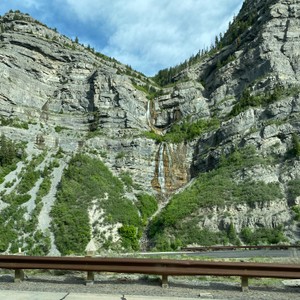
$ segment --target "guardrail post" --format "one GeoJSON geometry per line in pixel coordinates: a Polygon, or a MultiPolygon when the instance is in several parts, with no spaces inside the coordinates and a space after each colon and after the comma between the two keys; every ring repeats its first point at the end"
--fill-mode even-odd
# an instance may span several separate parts
{"type": "Polygon", "coordinates": [[[242,292],[246,292],[249,291],[248,281],[248,277],[244,276],[241,276],[241,284],[242,292]]]}
{"type": "MultiPolygon", "coordinates": [[[[15,273],[14,280],[15,283],[18,283],[24,280],[25,275],[23,270],[21,269],[15,269],[15,273]]],[[[18,248],[18,253],[16,254],[20,255],[24,255],[24,253],[23,253],[21,248],[18,248]]]]}
{"type": "MultiPolygon", "coordinates": [[[[87,271],[87,275],[86,282],[85,280],[86,285],[93,285],[94,281],[94,272],[92,271],[87,271]]],[[[94,251],[87,251],[87,253],[86,257],[92,257],[94,255],[94,251]]]]}
{"type": "Polygon", "coordinates": [[[89,271],[87,272],[86,285],[93,285],[94,281],[94,273],[91,271],[89,271]]]}
{"type": "Polygon", "coordinates": [[[16,282],[16,283],[20,282],[24,280],[24,271],[21,269],[15,269],[15,273],[14,282],[16,282]]]}
{"type": "Polygon", "coordinates": [[[162,288],[168,288],[169,287],[168,282],[168,275],[162,275],[162,288]]]}

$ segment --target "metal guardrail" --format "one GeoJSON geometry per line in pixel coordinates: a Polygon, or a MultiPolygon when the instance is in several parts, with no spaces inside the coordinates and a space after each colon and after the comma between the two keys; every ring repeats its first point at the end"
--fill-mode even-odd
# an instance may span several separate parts
{"type": "Polygon", "coordinates": [[[190,276],[201,275],[224,276],[241,276],[242,291],[248,290],[248,278],[255,277],[300,279],[300,264],[280,264],[260,263],[238,262],[226,262],[183,260],[157,259],[127,258],[110,258],[88,257],[41,257],[2,255],[0,258],[0,268],[5,269],[11,269],[15,270],[15,281],[19,281],[24,279],[23,269],[38,269],[61,270],[87,271],[87,283],[93,282],[94,278],[93,272],[135,273],[144,274],[153,274],[162,276],[162,287],[168,287],[168,276],[190,276]]]}

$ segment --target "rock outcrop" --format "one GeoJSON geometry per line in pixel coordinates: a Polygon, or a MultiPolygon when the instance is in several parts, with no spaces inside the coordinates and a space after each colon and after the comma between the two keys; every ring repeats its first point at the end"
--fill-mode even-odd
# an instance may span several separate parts
{"type": "MultiPolygon", "coordinates": [[[[172,195],[181,191],[198,175],[216,169],[222,160],[237,149],[254,146],[259,157],[276,157],[272,164],[243,167],[233,180],[257,180],[267,183],[278,183],[284,197],[262,205],[258,204],[253,208],[243,204],[226,204],[225,208],[212,207],[206,210],[199,210],[199,228],[208,228],[213,231],[224,230],[233,222],[238,233],[245,227],[275,227],[283,223],[286,232],[293,241],[298,237],[293,228],[294,213],[291,208],[298,204],[287,196],[289,182],[300,178],[298,155],[290,155],[300,131],[299,115],[300,109],[300,55],[299,51],[300,41],[299,25],[300,1],[296,0],[246,0],[240,12],[225,34],[220,45],[176,76],[180,80],[171,87],[160,87],[150,79],[115,60],[107,57],[73,41],[24,14],[12,12],[0,17],[0,114],[2,121],[1,132],[16,142],[28,142],[27,149],[63,150],[69,157],[79,151],[91,153],[103,162],[117,176],[127,172],[143,191],[156,196],[165,203],[172,200],[172,195]],[[171,132],[174,125],[190,124],[212,120],[219,121],[219,126],[203,129],[189,139],[172,142],[165,137],[171,132]],[[149,138],[150,131],[157,139],[149,138]]],[[[137,199],[133,191],[131,195],[133,202],[137,199]]],[[[0,208],[6,204],[0,200],[0,208]]]]}

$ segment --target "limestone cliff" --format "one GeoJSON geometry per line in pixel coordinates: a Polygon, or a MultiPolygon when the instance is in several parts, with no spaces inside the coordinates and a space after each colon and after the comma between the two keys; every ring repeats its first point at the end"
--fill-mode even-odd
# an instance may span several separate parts
{"type": "MultiPolygon", "coordinates": [[[[300,75],[299,30],[300,1],[296,0],[246,0],[241,10],[218,45],[199,59],[176,74],[172,87],[159,87],[153,80],[111,58],[107,57],[73,41],[24,14],[17,12],[8,13],[0,18],[0,113],[2,122],[1,133],[14,141],[26,143],[26,152],[30,159],[43,151],[50,153],[46,165],[52,161],[50,154],[59,151],[64,153],[64,158],[60,158],[61,167],[52,186],[51,195],[43,200],[42,216],[49,216],[56,197],[56,188],[71,157],[76,153],[86,153],[103,162],[116,177],[129,176],[134,183],[133,189],[128,189],[126,197],[135,203],[140,190],[158,198],[159,209],[150,228],[144,227],[155,246],[159,248],[160,239],[171,240],[180,237],[180,230],[166,217],[184,190],[185,194],[179,205],[188,206],[189,190],[195,189],[202,175],[220,169],[226,159],[237,161],[237,153],[249,148],[255,149],[254,157],[261,159],[256,164],[241,165],[230,177],[238,185],[248,182],[271,183],[279,187],[278,197],[264,202],[254,192],[251,206],[241,195],[238,204],[228,200],[239,198],[232,194],[224,205],[213,203],[208,195],[207,202],[213,204],[206,206],[200,203],[183,213],[178,220],[184,224],[193,220],[197,230],[226,231],[232,223],[238,234],[245,228],[277,228],[280,224],[291,241],[297,241],[298,233],[294,221],[298,203],[297,192],[291,196],[291,182],[296,182],[300,177],[298,145],[300,101],[299,79],[300,75]],[[157,229],[159,222],[165,223],[157,229]]],[[[99,208],[96,200],[92,199],[88,208],[91,230],[90,245],[100,248],[107,238],[96,238],[96,234],[103,237],[107,231],[111,231],[113,241],[117,244],[120,225],[104,227],[105,210],[99,208]]],[[[11,193],[18,182],[9,187],[11,181],[21,173],[22,167],[21,162],[18,168],[4,178],[1,186],[2,196],[11,193]]],[[[34,210],[34,189],[27,205],[27,214],[34,210]]],[[[2,211],[8,205],[5,196],[0,202],[2,211]]],[[[52,253],[56,253],[54,237],[51,232],[52,253]]],[[[39,226],[45,234],[46,227],[40,216],[39,226]]],[[[190,243],[192,239],[185,239],[184,243],[190,243]]],[[[107,195],[98,199],[107,200],[107,195]]],[[[201,243],[195,238],[194,243],[201,243]]]]}

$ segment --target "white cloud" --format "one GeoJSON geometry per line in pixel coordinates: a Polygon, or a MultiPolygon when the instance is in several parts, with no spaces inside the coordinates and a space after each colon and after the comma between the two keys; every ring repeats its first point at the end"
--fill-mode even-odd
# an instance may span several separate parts
{"type": "Polygon", "coordinates": [[[214,40],[214,36],[225,30],[230,19],[233,14],[233,10],[241,4],[243,0],[217,0],[213,1],[201,0],[175,0],[171,1],[167,0],[131,0],[127,1],[121,0],[104,0],[100,1],[96,0],[79,1],[75,0],[67,0],[68,4],[82,21],[89,22],[101,22],[110,33],[107,43],[99,50],[122,61],[141,71],[152,74],[157,71],[157,66],[166,67],[171,66],[183,61],[196,52],[205,46],[209,47],[214,40]]]}
{"type": "Polygon", "coordinates": [[[39,9],[41,6],[41,1],[33,0],[23,0],[22,3],[23,6],[28,8],[32,8],[39,9]]]}
{"type": "Polygon", "coordinates": [[[204,47],[209,47],[214,41],[214,37],[226,29],[233,14],[237,14],[243,0],[158,0],[87,0],[83,1],[73,0],[53,0],[49,2],[45,0],[2,0],[7,5],[14,3],[22,7],[31,8],[42,17],[44,22],[51,20],[53,27],[59,26],[71,35],[78,36],[77,29],[81,32],[80,41],[89,41],[90,45],[98,51],[116,58],[122,62],[130,65],[134,68],[149,75],[156,73],[159,69],[176,65],[196,53],[204,47]],[[56,20],[54,15],[59,9],[62,19],[56,20]],[[64,24],[68,18],[68,24],[64,24]],[[57,21],[58,25],[53,25],[57,21]]]}

